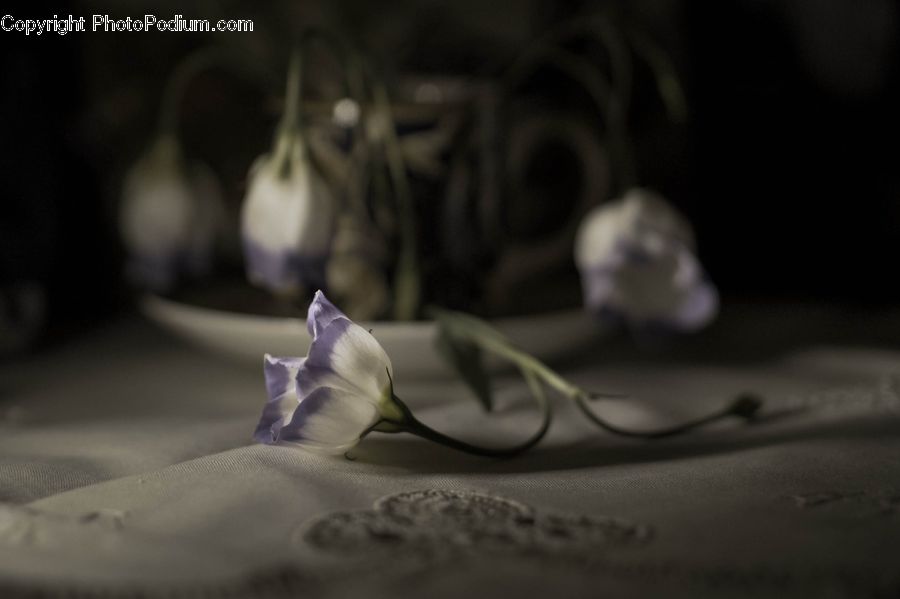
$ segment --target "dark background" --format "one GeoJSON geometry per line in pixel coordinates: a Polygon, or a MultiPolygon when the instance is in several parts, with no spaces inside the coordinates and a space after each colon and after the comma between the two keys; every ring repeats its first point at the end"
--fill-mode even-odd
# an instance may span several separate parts
{"type": "MultiPolygon", "coordinates": [[[[637,127],[636,142],[641,182],[663,192],[690,217],[697,229],[700,257],[727,300],[821,302],[884,306],[900,302],[900,286],[894,265],[900,243],[900,173],[898,141],[900,7],[892,0],[822,0],[691,2],[676,0],[605,2],[531,0],[520,2],[341,2],[199,2],[192,4],[83,1],[42,8],[31,4],[1,10],[20,19],[105,13],[117,18],[151,12],[165,18],[254,18],[255,31],[216,39],[270,64],[279,79],[292,37],[306,23],[339,28],[363,43],[387,70],[489,76],[526,43],[561,20],[606,9],[649,32],[670,53],[684,81],[691,115],[686,124],[668,128],[654,124],[637,127]]],[[[122,254],[116,235],[116,202],[122,174],[150,139],[163,82],[173,66],[191,50],[212,42],[208,35],[145,33],[42,35],[0,32],[0,175],[0,285],[7,289],[21,281],[41,281],[49,302],[43,341],[65,337],[128,307],[130,294],[121,277],[122,254]]],[[[186,102],[185,145],[201,154],[223,179],[230,202],[240,202],[248,164],[269,145],[278,107],[256,83],[212,74],[200,79],[186,102]]]]}

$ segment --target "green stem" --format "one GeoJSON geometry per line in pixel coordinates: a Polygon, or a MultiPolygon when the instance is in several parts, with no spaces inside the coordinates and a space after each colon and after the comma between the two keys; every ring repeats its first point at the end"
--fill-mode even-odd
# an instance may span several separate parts
{"type": "Polygon", "coordinates": [[[601,15],[593,18],[568,20],[550,31],[540,39],[544,42],[556,45],[563,44],[577,37],[586,35],[601,43],[608,54],[611,70],[612,88],[618,98],[621,105],[621,113],[623,122],[627,123],[633,80],[633,68],[630,50],[627,43],[611,19],[601,15]]]}
{"type": "Polygon", "coordinates": [[[667,115],[674,123],[684,123],[688,117],[688,109],[684,91],[674,65],[665,52],[647,36],[634,30],[628,32],[632,46],[637,54],[641,56],[653,72],[656,84],[657,91],[666,108],[667,115]]]}
{"type": "MultiPolygon", "coordinates": [[[[371,93],[376,115],[384,119],[386,124],[383,142],[385,157],[400,219],[400,250],[395,270],[394,295],[394,320],[414,320],[418,315],[421,299],[421,282],[415,207],[409,182],[405,162],[395,128],[395,124],[387,91],[383,83],[372,73],[371,69],[357,52],[339,36],[331,32],[316,28],[308,28],[301,37],[300,46],[304,47],[316,39],[322,41],[334,52],[345,71],[344,85],[346,93],[358,103],[361,113],[356,127],[358,140],[362,147],[354,154],[362,160],[370,162],[371,152],[364,126],[366,121],[367,79],[371,80],[371,93]]],[[[357,195],[356,207],[361,216],[366,216],[365,204],[361,193],[355,194],[351,191],[351,195],[357,195]]]]}
{"type": "Polygon", "coordinates": [[[286,99],[285,121],[284,126],[291,128],[297,128],[302,134],[303,120],[302,104],[303,100],[303,73],[304,61],[309,50],[309,46],[317,40],[323,42],[328,49],[332,51],[345,72],[344,83],[344,93],[348,94],[353,86],[348,75],[349,63],[345,46],[337,36],[324,29],[309,27],[302,32],[293,50],[288,75],[286,99]]]}
{"type": "Polygon", "coordinates": [[[284,116],[281,125],[283,132],[302,133],[303,125],[302,103],[303,99],[303,56],[304,50],[302,45],[298,45],[292,52],[287,75],[284,112],[284,116]]]}
{"type": "Polygon", "coordinates": [[[557,373],[536,358],[510,344],[499,339],[487,338],[480,338],[476,336],[469,336],[471,340],[484,349],[506,359],[516,365],[520,370],[532,373],[549,386],[566,397],[573,399],[583,392],[576,386],[570,383],[557,373]]]}
{"type": "Polygon", "coordinates": [[[541,44],[518,59],[510,68],[506,76],[508,86],[512,87],[541,65],[551,66],[578,84],[589,96],[603,119],[609,139],[615,171],[620,180],[620,188],[626,189],[634,184],[636,177],[636,170],[628,136],[623,103],[616,93],[611,82],[602,75],[591,62],[572,52],[552,45],[541,44]]]}
{"type": "Polygon", "coordinates": [[[470,315],[433,308],[430,313],[446,326],[453,326],[452,334],[464,338],[475,345],[515,364],[524,373],[528,373],[575,402],[588,419],[598,426],[609,432],[622,436],[652,439],[677,435],[728,417],[739,417],[749,420],[756,415],[763,403],[758,398],[746,395],[739,397],[729,405],[706,416],[669,428],[652,431],[635,431],[621,428],[606,421],[591,410],[588,405],[589,401],[600,396],[591,394],[574,385],[536,358],[514,346],[510,341],[486,323],[470,315]]]}
{"type": "MultiPolygon", "coordinates": [[[[253,64],[243,55],[224,48],[214,46],[200,49],[189,55],[178,64],[166,83],[163,92],[158,124],[160,134],[177,137],[179,126],[179,116],[181,105],[188,87],[194,78],[200,73],[216,65],[229,66],[237,65],[246,67],[246,71],[258,78],[260,73],[259,65],[253,64]]],[[[262,77],[268,82],[269,77],[262,77]]]]}
{"type": "Polygon", "coordinates": [[[679,435],[700,427],[731,417],[737,417],[749,420],[753,418],[761,407],[762,402],[754,397],[745,395],[739,397],[732,403],[710,414],[672,427],[649,431],[635,431],[618,427],[601,418],[593,412],[587,404],[588,399],[587,395],[578,395],[576,399],[576,403],[584,415],[595,424],[603,429],[620,436],[648,439],[656,439],[679,435]]]}
{"type": "Polygon", "coordinates": [[[533,356],[517,348],[512,342],[486,322],[469,314],[429,306],[426,314],[437,321],[439,326],[444,326],[450,335],[463,338],[474,344],[503,358],[517,366],[522,371],[532,373],[540,378],[543,382],[563,395],[573,399],[582,391],[533,356]]]}
{"type": "Polygon", "coordinates": [[[606,421],[591,410],[588,403],[593,397],[583,390],[567,381],[557,373],[532,356],[510,345],[491,339],[485,339],[481,346],[519,365],[523,371],[528,370],[566,397],[574,400],[579,408],[593,423],[607,431],[622,436],[651,439],[674,436],[732,416],[751,419],[762,405],[760,400],[746,396],[740,397],[731,404],[710,414],[697,419],[668,428],[652,431],[635,431],[621,428],[606,421]]]}
{"type": "Polygon", "coordinates": [[[292,52],[286,79],[285,90],[284,113],[276,134],[274,143],[272,163],[278,176],[287,180],[291,175],[293,160],[298,143],[301,152],[305,155],[306,141],[303,132],[303,44],[297,44],[292,52]]]}
{"type": "MultiPolygon", "coordinates": [[[[344,95],[356,102],[360,110],[360,116],[354,127],[355,133],[353,146],[350,152],[351,169],[346,179],[347,196],[359,218],[367,218],[367,212],[364,194],[362,189],[364,173],[363,166],[369,163],[370,151],[364,128],[367,98],[364,72],[360,55],[347,40],[332,31],[316,27],[309,27],[302,32],[297,45],[297,52],[304,56],[312,44],[319,42],[336,58],[343,73],[342,83],[344,95]]],[[[301,94],[292,105],[303,103],[301,94]]],[[[298,84],[302,89],[302,78],[298,84]]]]}
{"type": "MultiPolygon", "coordinates": [[[[283,165],[289,160],[293,152],[293,144],[298,141],[306,150],[305,128],[303,107],[304,97],[304,66],[309,46],[316,40],[322,41],[334,54],[347,72],[349,63],[345,49],[339,38],[325,30],[317,28],[307,28],[301,34],[292,51],[287,77],[285,97],[284,114],[276,141],[276,164],[283,165]]],[[[346,94],[353,86],[348,75],[343,82],[346,94]]]]}
{"type": "Polygon", "coordinates": [[[419,267],[416,213],[402,150],[396,133],[395,124],[386,88],[381,81],[373,77],[373,97],[376,113],[385,120],[384,147],[386,160],[396,199],[397,209],[400,219],[400,230],[401,246],[396,268],[394,286],[395,299],[394,304],[394,319],[399,320],[412,320],[417,317],[421,300],[421,287],[419,267]]]}
{"type": "Polygon", "coordinates": [[[633,81],[633,69],[630,51],[627,44],[611,21],[607,19],[601,18],[591,24],[602,42],[609,52],[615,87],[618,91],[616,94],[621,103],[621,119],[627,129],[628,123],[628,113],[630,106],[633,81]]]}
{"type": "Polygon", "coordinates": [[[592,411],[587,403],[594,397],[569,382],[538,360],[511,346],[507,346],[488,340],[483,347],[490,349],[520,365],[521,370],[529,369],[542,380],[565,396],[573,400],[588,419],[601,428],[619,436],[653,439],[675,436],[733,416],[749,420],[755,416],[762,404],[761,400],[748,396],[741,396],[729,405],[703,417],[668,428],[651,431],[635,431],[622,428],[608,422],[592,411]]]}
{"type": "MultiPolygon", "coordinates": [[[[433,429],[415,418],[407,406],[396,397],[393,398],[403,413],[403,418],[401,422],[391,422],[398,432],[403,431],[459,451],[483,457],[511,457],[526,451],[538,443],[545,435],[551,423],[552,415],[546,396],[537,377],[533,373],[522,371],[541,409],[542,421],[538,430],[525,441],[514,446],[499,448],[493,448],[476,445],[454,438],[433,429]]],[[[383,429],[383,432],[396,432],[383,429]]]]}
{"type": "MultiPolygon", "coordinates": [[[[351,165],[355,165],[355,172],[348,176],[348,199],[352,204],[352,208],[363,222],[367,221],[369,217],[368,205],[366,200],[367,178],[369,174],[366,169],[371,169],[372,159],[372,152],[365,129],[368,99],[366,90],[365,75],[360,54],[352,47],[348,45],[344,64],[346,76],[346,85],[349,97],[356,102],[359,109],[359,116],[354,126],[353,145],[350,153],[351,165]]],[[[378,174],[383,175],[379,169],[378,174]]]]}

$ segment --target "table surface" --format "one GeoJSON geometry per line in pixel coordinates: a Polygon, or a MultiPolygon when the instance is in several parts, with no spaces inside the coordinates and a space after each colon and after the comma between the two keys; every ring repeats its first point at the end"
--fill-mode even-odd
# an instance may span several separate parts
{"type": "MultiPolygon", "coordinates": [[[[289,447],[255,445],[250,438],[265,396],[261,373],[185,345],[135,316],[124,317],[67,344],[0,367],[0,596],[36,596],[78,591],[86,596],[329,597],[458,596],[460,592],[632,596],[896,596],[900,591],[900,313],[844,311],[835,308],[768,304],[729,306],[713,328],[692,338],[661,340],[602,339],[593,350],[557,367],[586,389],[629,393],[635,399],[602,401],[596,408],[617,423],[646,428],[699,414],[746,390],[766,398],[764,417],[752,425],[729,421],[680,438],[648,442],[614,437],[593,427],[561,398],[554,398],[555,417],[549,435],[529,453],[505,460],[470,457],[407,435],[369,435],[353,453],[354,460],[320,456],[289,447]]],[[[459,382],[396,380],[396,390],[422,420],[445,432],[489,445],[523,439],[539,423],[524,386],[514,379],[500,379],[496,414],[485,415],[459,382]]]]}

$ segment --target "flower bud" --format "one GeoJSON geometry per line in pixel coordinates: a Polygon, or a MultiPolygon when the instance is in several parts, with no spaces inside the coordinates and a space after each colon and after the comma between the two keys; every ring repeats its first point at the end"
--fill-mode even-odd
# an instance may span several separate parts
{"type": "Polygon", "coordinates": [[[575,262],[581,274],[585,305],[593,312],[622,319],[637,328],[656,327],[686,331],[702,328],[715,317],[718,307],[718,294],[694,254],[694,236],[688,221],[656,193],[642,189],[630,189],[623,198],[598,207],[587,214],[580,225],[575,244],[575,262]]]}
{"type": "Polygon", "coordinates": [[[296,295],[306,286],[322,286],[324,277],[324,270],[333,235],[335,215],[335,204],[329,187],[310,162],[300,136],[283,134],[280,138],[273,153],[259,158],[250,171],[250,180],[241,215],[241,227],[247,276],[252,283],[282,295],[296,295]]]}
{"type": "Polygon", "coordinates": [[[129,255],[129,275],[139,284],[155,291],[168,291],[182,274],[198,275],[205,274],[210,268],[215,242],[223,220],[222,198],[219,185],[212,171],[203,164],[187,164],[177,140],[169,136],[162,136],[130,170],[125,178],[120,216],[120,230],[125,247],[129,255]]]}
{"type": "Polygon", "coordinates": [[[346,317],[318,291],[309,307],[307,324],[312,340],[307,357],[300,358],[265,357],[266,388],[269,396],[254,434],[256,440],[263,443],[286,443],[298,445],[312,451],[338,455],[352,449],[381,419],[401,424],[405,416],[394,401],[391,360],[372,334],[346,317]]]}

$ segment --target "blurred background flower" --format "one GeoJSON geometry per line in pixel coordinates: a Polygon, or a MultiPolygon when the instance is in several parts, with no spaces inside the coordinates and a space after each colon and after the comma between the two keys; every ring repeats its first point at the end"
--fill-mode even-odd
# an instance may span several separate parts
{"type": "Polygon", "coordinates": [[[177,140],[169,135],[157,139],[144,156],[130,169],[125,178],[120,217],[120,228],[124,245],[129,255],[127,272],[136,284],[158,292],[170,291],[182,275],[197,277],[208,273],[211,268],[216,240],[223,232],[223,210],[219,185],[209,168],[199,163],[188,164],[177,140]]]}
{"type": "Polygon", "coordinates": [[[277,294],[296,295],[306,288],[315,288],[324,285],[324,272],[332,240],[336,207],[329,187],[311,164],[302,141],[290,135],[280,138],[272,154],[262,157],[252,167],[247,195],[242,210],[241,231],[247,275],[251,283],[265,288],[277,294]]]}
{"type": "MultiPolygon", "coordinates": [[[[693,226],[698,242],[691,255],[704,265],[727,307],[729,299],[820,298],[851,303],[897,303],[900,287],[872,257],[892,254],[900,228],[900,182],[889,147],[900,132],[896,7],[885,1],[849,9],[846,1],[733,2],[708,6],[679,0],[612,2],[534,0],[496,3],[402,1],[376,9],[364,1],[178,4],[132,1],[125,7],[97,0],[77,0],[54,7],[56,14],[182,14],[190,18],[250,18],[255,31],[224,35],[86,34],[34,38],[0,35],[0,65],[5,73],[0,98],[6,129],[0,154],[6,175],[0,223],[0,287],[39,289],[16,314],[41,314],[33,328],[54,340],[129,307],[132,297],[122,284],[128,255],[138,246],[118,237],[120,204],[129,174],[155,137],[164,84],[187,56],[214,43],[258,63],[259,81],[216,67],[200,73],[183,89],[178,140],[189,172],[201,160],[220,182],[225,243],[215,251],[211,276],[204,285],[178,284],[171,295],[198,304],[277,312],[267,293],[249,288],[240,240],[241,207],[256,180],[246,175],[255,159],[267,151],[285,106],[282,90],[263,72],[284,73],[293,41],[310,24],[337,32],[364,52],[388,91],[415,212],[422,299],[491,316],[579,306],[582,283],[572,257],[575,234],[585,214],[636,184],[659,190],[693,226]],[[683,119],[660,94],[660,56],[680,78],[684,93],[683,119]],[[611,100],[604,83],[629,94],[613,94],[620,123],[598,108],[598,98],[611,100]],[[600,18],[605,29],[585,31],[600,18]],[[620,126],[629,134],[623,147],[620,126]]],[[[372,98],[350,98],[336,57],[314,51],[306,67],[309,158],[342,208],[361,196],[366,209],[334,217],[333,257],[322,276],[365,315],[390,316],[400,245],[394,186],[382,158],[365,157],[366,168],[344,177],[359,148],[357,127],[373,114],[372,98]],[[358,190],[351,194],[342,184],[352,177],[358,190]]],[[[16,17],[48,17],[34,6],[16,17]]],[[[384,139],[372,124],[371,144],[384,139]]]]}
{"type": "Polygon", "coordinates": [[[649,190],[632,188],[622,198],[593,209],[584,219],[579,229],[575,244],[575,260],[581,274],[585,305],[598,315],[622,320],[636,328],[682,331],[696,330],[709,323],[718,311],[718,293],[695,256],[694,235],[689,223],[659,195],[649,190]]]}

